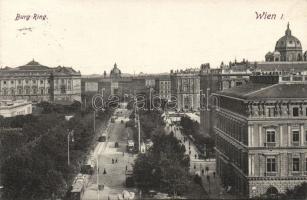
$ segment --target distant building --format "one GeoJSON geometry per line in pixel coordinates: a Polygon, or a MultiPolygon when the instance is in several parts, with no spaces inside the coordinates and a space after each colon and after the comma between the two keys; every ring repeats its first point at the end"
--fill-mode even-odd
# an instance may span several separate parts
{"type": "Polygon", "coordinates": [[[231,187],[236,193],[244,195],[248,197],[253,197],[265,194],[275,194],[284,192],[307,180],[307,106],[306,102],[307,98],[307,77],[304,75],[299,75],[272,76],[260,76],[251,77],[252,82],[242,86],[216,92],[214,94],[219,100],[219,106],[215,111],[216,122],[215,126],[216,154],[216,171],[221,177],[224,184],[231,187]]]}
{"type": "MultiPolygon", "coordinates": [[[[127,74],[123,74],[116,63],[115,64],[108,75],[105,70],[103,76],[89,77],[82,77],[82,93],[85,100],[85,96],[91,97],[95,94],[102,94],[106,101],[111,95],[115,95],[122,100],[126,100],[133,97],[135,95],[143,94],[149,97],[150,93],[155,94],[157,93],[156,89],[156,81],[161,75],[147,75],[142,73],[136,76],[127,74]]],[[[90,98],[87,99],[90,100],[90,98]]]]}
{"type": "Polygon", "coordinates": [[[171,80],[169,75],[160,75],[156,80],[156,85],[155,83],[156,89],[156,94],[162,99],[171,100],[171,80]]]}
{"type": "Polygon", "coordinates": [[[279,39],[276,43],[274,52],[268,52],[265,56],[265,60],[268,62],[293,61],[295,62],[298,61],[307,61],[307,51],[303,54],[301,43],[295,36],[293,36],[289,27],[289,23],[288,22],[287,28],[285,32],[285,35],[279,39]]]}
{"type": "Polygon", "coordinates": [[[7,67],[0,70],[0,99],[9,99],[14,100],[19,99],[23,99],[35,102],[45,101],[54,102],[60,102],[64,101],[66,102],[81,101],[81,74],[73,69],[69,67],[62,67],[60,66],[53,68],[41,65],[41,64],[33,60],[25,65],[14,68],[7,67]]]}
{"type": "Polygon", "coordinates": [[[24,115],[31,114],[32,112],[32,103],[25,100],[18,100],[14,101],[10,100],[0,100],[0,116],[7,117],[13,117],[19,115],[24,115]]]}
{"type": "Polygon", "coordinates": [[[198,68],[191,68],[193,69],[189,69],[177,71],[171,71],[170,78],[171,76],[171,93],[172,97],[175,97],[177,102],[177,110],[180,111],[198,111],[200,108],[200,79],[199,75],[200,69],[198,68]]]}

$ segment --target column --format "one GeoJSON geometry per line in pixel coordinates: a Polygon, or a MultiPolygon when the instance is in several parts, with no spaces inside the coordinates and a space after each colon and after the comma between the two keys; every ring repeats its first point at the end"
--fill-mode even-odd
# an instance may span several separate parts
{"type": "Polygon", "coordinates": [[[283,126],[281,124],[280,127],[280,139],[279,137],[280,141],[280,146],[284,145],[282,144],[283,138],[283,128],[282,130],[283,126]]]}
{"type": "Polygon", "coordinates": [[[181,105],[180,106],[180,111],[182,107],[184,109],[185,104],[184,99],[185,101],[185,95],[183,94],[182,93],[180,101],[181,105]]]}
{"type": "Polygon", "coordinates": [[[250,154],[248,157],[248,173],[250,177],[252,174],[252,159],[250,154]]]}
{"type": "Polygon", "coordinates": [[[304,127],[302,123],[300,126],[300,140],[301,146],[304,146],[304,127]]]}
{"type": "Polygon", "coordinates": [[[288,146],[291,146],[291,127],[288,123],[288,146]]]}
{"type": "Polygon", "coordinates": [[[251,174],[254,175],[254,171],[255,159],[255,155],[251,155],[251,174]]]}
{"type": "Polygon", "coordinates": [[[255,146],[254,145],[254,127],[255,126],[251,125],[251,147],[255,146]]]}
{"type": "Polygon", "coordinates": [[[251,147],[252,146],[251,135],[251,129],[252,129],[250,125],[248,125],[248,146],[251,147]]]}
{"type": "Polygon", "coordinates": [[[263,146],[262,135],[262,126],[260,125],[258,125],[259,129],[258,134],[259,132],[259,147],[263,146]]]}
{"type": "Polygon", "coordinates": [[[300,171],[302,174],[302,176],[305,170],[306,170],[305,167],[305,160],[304,153],[300,153],[300,171]]]}
{"type": "Polygon", "coordinates": [[[195,94],[191,95],[191,106],[193,110],[196,109],[194,105],[194,95],[195,94]]]}

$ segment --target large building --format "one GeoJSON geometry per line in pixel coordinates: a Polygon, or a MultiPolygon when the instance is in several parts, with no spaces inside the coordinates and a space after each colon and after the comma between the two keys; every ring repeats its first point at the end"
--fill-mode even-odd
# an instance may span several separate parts
{"type": "Polygon", "coordinates": [[[31,114],[32,112],[32,103],[25,100],[18,100],[14,101],[10,100],[0,100],[0,116],[7,117],[13,117],[19,115],[24,115],[31,114]]]}
{"type": "Polygon", "coordinates": [[[235,192],[251,197],[259,196],[265,194],[273,194],[282,193],[307,180],[307,106],[306,102],[307,98],[307,76],[303,75],[290,75],[290,80],[286,74],[285,76],[261,76],[252,78],[253,82],[245,85],[214,93],[219,100],[218,106],[215,110],[216,123],[215,127],[216,145],[216,170],[226,185],[231,186],[235,192]]]}
{"type": "Polygon", "coordinates": [[[25,65],[14,68],[6,67],[0,70],[0,98],[3,99],[12,99],[10,100],[23,99],[28,100],[34,102],[46,101],[53,102],[66,102],[81,101],[81,74],[73,69],[69,67],[62,67],[60,66],[53,68],[42,65],[33,60],[25,65]]]}
{"type": "Polygon", "coordinates": [[[211,108],[210,104],[214,100],[211,97],[211,93],[222,90],[246,84],[249,80],[249,76],[252,74],[250,70],[250,63],[244,59],[242,62],[229,62],[229,65],[227,65],[222,62],[219,68],[215,69],[211,69],[209,64],[202,64],[200,72],[200,89],[202,93],[201,101],[200,118],[201,123],[200,124],[201,132],[206,136],[213,136],[213,126],[215,118],[213,110],[211,108]]]}
{"type": "Polygon", "coordinates": [[[200,72],[199,68],[194,69],[193,67],[193,69],[189,69],[177,71],[171,71],[170,78],[171,76],[171,92],[172,98],[174,97],[176,98],[177,108],[178,111],[198,111],[200,108],[200,81],[199,72],[200,72]]]}
{"type": "Polygon", "coordinates": [[[265,60],[268,62],[290,61],[307,61],[307,51],[303,54],[301,42],[294,36],[293,36],[288,23],[287,28],[285,32],[285,35],[280,38],[276,43],[274,52],[268,52],[265,56],[265,60]]]}
{"type": "Polygon", "coordinates": [[[156,80],[156,85],[155,83],[156,88],[156,92],[159,97],[159,98],[164,99],[171,100],[171,83],[170,76],[168,75],[160,75],[156,80]]]}

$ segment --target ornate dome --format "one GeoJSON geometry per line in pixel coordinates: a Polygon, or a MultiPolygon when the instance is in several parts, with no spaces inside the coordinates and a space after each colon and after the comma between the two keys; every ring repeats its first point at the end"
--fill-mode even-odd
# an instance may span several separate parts
{"type": "Polygon", "coordinates": [[[276,43],[275,50],[279,51],[282,50],[289,49],[298,50],[302,50],[301,42],[295,37],[291,34],[291,31],[289,27],[289,23],[288,23],[286,31],[285,30],[285,35],[279,39],[276,43]]]}
{"type": "Polygon", "coordinates": [[[121,70],[117,68],[117,64],[115,63],[113,68],[110,73],[111,76],[114,77],[120,77],[121,75],[121,70]]]}

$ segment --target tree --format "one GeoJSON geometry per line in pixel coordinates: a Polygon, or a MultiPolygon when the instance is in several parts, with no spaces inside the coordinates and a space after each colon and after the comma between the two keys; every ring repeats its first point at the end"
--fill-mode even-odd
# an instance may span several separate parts
{"type": "Polygon", "coordinates": [[[296,186],[292,189],[288,189],[285,194],[283,198],[284,199],[306,199],[307,197],[307,182],[303,182],[302,184],[296,186]]]}
{"type": "Polygon", "coordinates": [[[47,172],[45,182],[44,181],[44,186],[47,190],[48,188],[48,193],[52,195],[50,196],[63,197],[67,190],[67,185],[61,173],[55,170],[52,169],[47,172]]]}
{"type": "Polygon", "coordinates": [[[173,195],[185,191],[187,188],[188,181],[189,157],[184,154],[185,150],[184,146],[180,144],[178,140],[172,135],[167,135],[161,129],[161,132],[156,134],[153,138],[153,146],[144,154],[140,154],[136,160],[133,169],[134,173],[134,178],[139,188],[147,192],[150,189],[154,189],[166,192],[173,195]]]}

